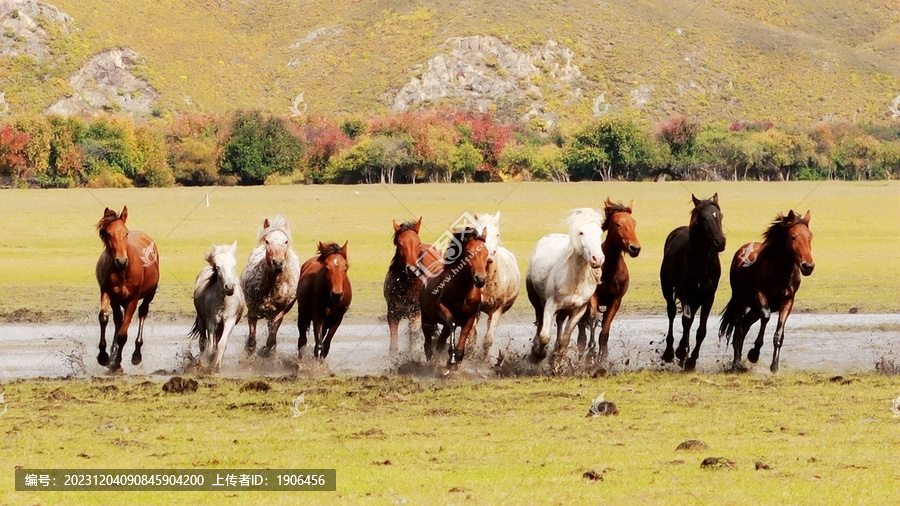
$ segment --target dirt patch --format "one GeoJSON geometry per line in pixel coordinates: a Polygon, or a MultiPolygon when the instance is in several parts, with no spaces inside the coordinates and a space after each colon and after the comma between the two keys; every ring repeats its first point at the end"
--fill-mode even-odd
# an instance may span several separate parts
{"type": "Polygon", "coordinates": [[[196,392],[198,387],[198,382],[193,379],[185,379],[177,376],[173,377],[164,384],[162,390],[168,393],[177,393],[179,394],[196,392]]]}
{"type": "Polygon", "coordinates": [[[721,469],[730,470],[736,468],[736,463],[729,459],[722,457],[706,457],[701,463],[701,468],[708,469],[721,469]]]}
{"type": "Polygon", "coordinates": [[[270,384],[264,381],[250,381],[241,386],[239,390],[241,392],[251,391],[264,392],[268,392],[272,388],[270,384]]]}
{"type": "Polygon", "coordinates": [[[708,450],[709,446],[705,442],[698,440],[686,440],[678,445],[676,448],[676,451],[695,451],[708,450]]]}

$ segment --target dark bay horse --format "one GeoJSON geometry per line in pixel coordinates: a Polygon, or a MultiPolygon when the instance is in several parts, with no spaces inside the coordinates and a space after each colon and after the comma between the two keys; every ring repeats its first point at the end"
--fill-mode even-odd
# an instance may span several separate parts
{"type": "Polygon", "coordinates": [[[314,357],[322,360],[327,357],[332,339],[350,305],[352,298],[352,288],[347,274],[349,266],[347,254],[347,242],[342,246],[332,243],[324,243],[318,242],[318,255],[307,260],[301,267],[297,292],[299,338],[298,343],[298,357],[307,342],[308,329],[312,322],[315,341],[314,357]]]}
{"type": "Polygon", "coordinates": [[[384,280],[383,291],[387,306],[387,320],[390,332],[390,354],[396,354],[398,350],[398,330],[400,321],[405,318],[410,319],[410,329],[418,330],[421,324],[419,296],[423,282],[422,269],[438,269],[432,266],[441,260],[440,254],[429,245],[421,242],[419,234],[422,218],[416,221],[399,224],[395,221],[393,223],[395,251],[384,280]]]}
{"type": "Polygon", "coordinates": [[[746,369],[741,362],[743,342],[750,327],[760,319],[760,329],[753,348],[748,353],[747,358],[752,364],[758,361],[766,326],[773,310],[778,312],[778,322],[773,338],[774,353],[770,369],[773,373],[778,371],[780,350],[783,343],[784,324],[790,313],[803,276],[811,275],[815,266],[811,250],[812,234],[809,229],[810,215],[809,210],[802,218],[792,210],[786,216],[779,214],[765,233],[763,242],[751,242],[738,249],[733,258],[730,273],[732,296],[722,316],[719,333],[720,337],[732,338],[734,351],[733,369],[738,371],[746,369]]]}
{"type": "Polygon", "coordinates": [[[602,245],[605,258],[601,268],[600,282],[588,304],[588,310],[579,324],[578,344],[580,352],[585,349],[586,329],[590,330],[589,350],[593,351],[596,327],[599,321],[599,306],[605,306],[607,310],[603,313],[601,331],[598,339],[599,349],[598,358],[601,366],[606,366],[608,359],[608,341],[611,324],[620,307],[623,298],[628,289],[630,280],[629,273],[624,257],[626,253],[633,258],[639,255],[641,248],[640,243],[636,235],[636,222],[632,216],[633,204],[626,206],[621,203],[613,203],[608,197],[605,204],[605,218],[601,228],[608,233],[602,245]]]}
{"type": "Polygon", "coordinates": [[[721,273],[719,254],[724,250],[726,242],[722,227],[723,217],[716,192],[709,200],[701,200],[692,195],[694,207],[691,213],[689,225],[676,228],[668,236],[665,243],[663,260],[660,271],[660,279],[663,295],[667,304],[668,328],[665,351],[661,359],[671,363],[676,356],[687,371],[695,369],[701,346],[707,332],[707,320],[712,307],[721,273]],[[676,311],[676,298],[682,304],[682,336],[677,350],[673,350],[674,339],[673,328],[676,311]],[[698,308],[701,312],[694,350],[688,359],[690,330],[698,308]]]}
{"type": "Polygon", "coordinates": [[[448,366],[456,369],[464,357],[466,340],[476,322],[481,305],[482,287],[486,284],[489,258],[488,250],[485,244],[485,232],[480,233],[472,228],[467,228],[462,230],[454,231],[452,244],[459,244],[460,248],[448,248],[448,256],[444,259],[436,276],[428,279],[420,294],[422,329],[425,339],[424,348],[426,359],[430,360],[433,354],[432,341],[437,325],[443,325],[438,342],[438,350],[441,351],[450,337],[448,366]],[[461,327],[459,341],[455,342],[455,327],[461,327]]]}
{"type": "Polygon", "coordinates": [[[159,262],[158,251],[152,238],[140,231],[129,231],[126,225],[127,205],[120,214],[106,207],[103,217],[96,225],[105,248],[96,265],[96,277],[101,291],[101,306],[99,314],[100,336],[98,363],[103,366],[109,365],[110,372],[121,370],[122,351],[127,341],[127,332],[134,314],[137,309],[139,320],[138,333],[132,358],[132,365],[140,364],[142,358],[141,354],[143,325],[158,286],[159,276],[159,262]],[[110,349],[113,359],[111,364],[106,349],[106,328],[109,318],[110,306],[113,312],[115,334],[110,349]]]}

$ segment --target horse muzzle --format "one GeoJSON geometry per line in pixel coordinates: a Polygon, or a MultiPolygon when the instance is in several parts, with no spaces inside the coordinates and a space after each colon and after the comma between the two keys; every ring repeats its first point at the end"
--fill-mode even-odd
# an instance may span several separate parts
{"type": "Polygon", "coordinates": [[[804,276],[808,276],[811,275],[815,267],[815,262],[801,262],[800,267],[801,274],[804,276]]]}
{"type": "Polygon", "coordinates": [[[127,268],[129,264],[129,260],[127,256],[123,258],[115,258],[115,267],[121,270],[123,270],[127,268]]]}
{"type": "Polygon", "coordinates": [[[474,285],[479,288],[483,288],[486,283],[486,275],[475,275],[473,278],[474,285]]]}
{"type": "Polygon", "coordinates": [[[638,245],[630,244],[628,247],[628,251],[629,255],[633,258],[637,257],[640,253],[641,249],[640,245],[638,245]]]}
{"type": "Polygon", "coordinates": [[[715,246],[716,251],[720,253],[724,251],[726,247],[726,241],[724,238],[719,241],[720,240],[714,240],[713,243],[714,248],[715,246]]]}
{"type": "Polygon", "coordinates": [[[338,303],[342,300],[343,296],[343,292],[331,292],[331,299],[332,303],[338,303]]]}
{"type": "Polygon", "coordinates": [[[272,260],[271,262],[270,260],[270,265],[273,271],[277,273],[283,272],[284,264],[283,260],[272,260]]]}
{"type": "Polygon", "coordinates": [[[605,257],[601,255],[600,256],[596,255],[592,255],[589,262],[590,266],[595,269],[600,268],[601,268],[605,259],[605,257]]]}
{"type": "Polygon", "coordinates": [[[231,296],[234,294],[235,290],[235,285],[233,284],[226,284],[224,287],[224,291],[227,296],[231,296]]]}

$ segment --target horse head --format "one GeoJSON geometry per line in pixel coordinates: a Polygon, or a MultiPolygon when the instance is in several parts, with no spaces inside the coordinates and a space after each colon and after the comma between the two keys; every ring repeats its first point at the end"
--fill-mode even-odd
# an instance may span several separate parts
{"type": "Polygon", "coordinates": [[[209,249],[206,255],[206,260],[213,269],[214,273],[214,278],[220,285],[225,294],[229,296],[233,295],[237,286],[239,286],[239,279],[237,275],[237,263],[235,257],[237,249],[237,240],[232,245],[228,246],[222,245],[218,246],[214,245],[209,249]]]}
{"type": "Polygon", "coordinates": [[[636,222],[632,216],[633,205],[633,201],[626,206],[621,203],[614,203],[608,197],[605,203],[605,219],[602,226],[603,230],[607,231],[607,241],[611,241],[622,250],[627,252],[633,258],[638,256],[642,247],[636,235],[636,222]]]}
{"type": "Polygon", "coordinates": [[[695,206],[691,214],[691,218],[689,227],[692,234],[698,234],[702,237],[705,237],[717,252],[723,252],[726,246],[726,241],[722,223],[723,215],[719,206],[717,192],[710,199],[706,200],[697,199],[692,193],[692,200],[695,206]]]}
{"type": "Polygon", "coordinates": [[[347,257],[348,241],[343,246],[339,246],[335,243],[326,243],[318,242],[318,251],[319,255],[318,260],[323,266],[324,270],[327,274],[327,281],[330,288],[330,296],[332,303],[338,304],[343,297],[344,281],[346,280],[349,263],[347,257]]]}
{"type": "Polygon", "coordinates": [[[260,234],[259,241],[264,241],[266,250],[266,263],[273,272],[280,273],[284,268],[284,266],[287,261],[291,243],[291,234],[287,220],[278,215],[271,223],[267,217],[263,223],[263,230],[260,234]]]}
{"type": "Polygon", "coordinates": [[[393,242],[396,247],[395,257],[394,262],[400,263],[397,267],[404,268],[410,276],[416,275],[418,271],[419,248],[421,243],[419,232],[421,225],[422,218],[420,217],[416,222],[406,222],[402,224],[393,221],[394,233],[393,242]]]}
{"type": "Polygon", "coordinates": [[[605,255],[602,248],[603,216],[595,210],[590,208],[582,208],[572,211],[566,221],[569,227],[570,242],[575,252],[581,256],[593,268],[600,268],[605,260],[605,255]]]}
{"type": "Polygon", "coordinates": [[[473,216],[478,230],[486,233],[485,240],[485,245],[491,262],[495,256],[500,243],[500,231],[499,227],[500,211],[494,214],[489,214],[477,213],[473,216]]]}
{"type": "Polygon", "coordinates": [[[127,247],[127,240],[129,232],[125,223],[127,219],[127,206],[125,206],[120,214],[108,208],[105,209],[103,218],[97,224],[99,235],[106,249],[113,256],[115,267],[120,270],[124,270],[128,267],[129,263],[127,247]]]}
{"type": "Polygon", "coordinates": [[[468,267],[471,273],[473,285],[481,289],[487,281],[487,268],[489,261],[489,256],[486,244],[486,231],[482,229],[481,233],[473,227],[453,231],[451,245],[458,245],[448,248],[445,262],[452,272],[457,273],[461,271],[463,267],[468,267]]]}
{"type": "Polygon", "coordinates": [[[792,210],[787,215],[781,218],[781,225],[787,229],[787,234],[789,247],[794,257],[796,265],[797,263],[803,276],[807,276],[811,275],[814,269],[815,265],[812,255],[812,249],[811,244],[813,236],[809,229],[809,225],[811,214],[809,209],[803,218],[802,218],[792,210]]]}

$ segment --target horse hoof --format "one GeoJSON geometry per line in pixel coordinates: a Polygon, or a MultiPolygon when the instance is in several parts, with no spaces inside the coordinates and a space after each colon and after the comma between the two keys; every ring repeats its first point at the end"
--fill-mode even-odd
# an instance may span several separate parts
{"type": "Polygon", "coordinates": [[[104,366],[104,367],[109,365],[109,355],[104,351],[105,352],[100,352],[97,357],[97,358],[99,365],[104,366]]]}
{"type": "Polygon", "coordinates": [[[670,349],[666,349],[662,356],[662,358],[663,362],[668,363],[672,363],[674,359],[674,352],[673,350],[669,348],[670,349]]]}
{"type": "Polygon", "coordinates": [[[133,355],[131,361],[132,364],[134,365],[138,365],[140,364],[142,360],[142,356],[140,355],[133,355]]]}
{"type": "Polygon", "coordinates": [[[679,347],[675,352],[675,356],[680,362],[684,362],[684,361],[687,356],[687,350],[679,347]]]}
{"type": "Polygon", "coordinates": [[[748,371],[748,369],[743,363],[739,362],[734,362],[732,365],[732,372],[737,373],[744,373],[748,371]]]}
{"type": "Polygon", "coordinates": [[[692,357],[688,358],[685,362],[684,369],[687,372],[691,372],[695,370],[696,368],[696,359],[692,357]]]}
{"type": "Polygon", "coordinates": [[[779,368],[778,364],[772,364],[770,368],[770,370],[773,374],[778,373],[779,368]]]}
{"type": "Polygon", "coordinates": [[[108,370],[108,373],[112,375],[118,375],[123,373],[123,370],[120,365],[111,365],[108,370]]]}
{"type": "Polygon", "coordinates": [[[261,347],[257,353],[258,356],[262,358],[268,358],[270,357],[272,353],[272,349],[267,347],[261,347]]]}
{"type": "Polygon", "coordinates": [[[748,352],[747,357],[748,361],[752,363],[757,363],[760,355],[760,351],[758,349],[754,348],[748,352]]]}

